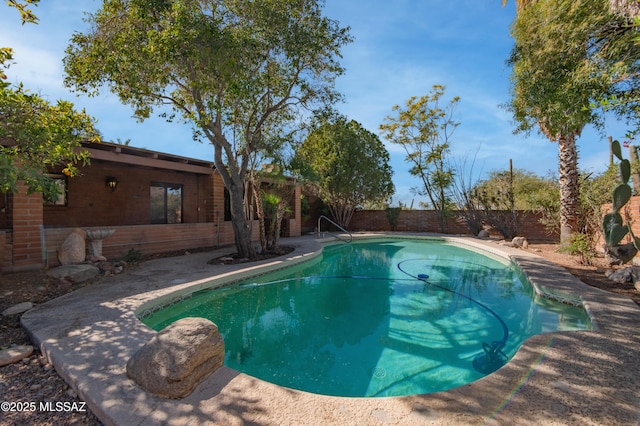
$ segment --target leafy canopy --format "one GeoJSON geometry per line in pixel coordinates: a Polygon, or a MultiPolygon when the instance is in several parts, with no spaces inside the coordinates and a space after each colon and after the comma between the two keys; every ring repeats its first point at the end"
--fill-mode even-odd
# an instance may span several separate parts
{"type": "Polygon", "coordinates": [[[85,34],[74,34],[65,59],[66,83],[79,91],[94,95],[106,84],[124,103],[132,106],[135,116],[142,120],[148,117],[155,108],[169,106],[173,114],[166,116],[170,120],[176,116],[193,125],[195,139],[209,141],[214,147],[214,163],[230,194],[232,219],[239,254],[244,257],[254,256],[246,213],[251,210],[245,205],[244,188],[247,171],[255,153],[269,147],[265,133],[273,134],[290,126],[297,110],[320,108],[339,100],[339,95],[333,88],[334,79],[344,71],[338,62],[341,47],[351,41],[347,28],[341,28],[337,22],[323,16],[318,0],[106,0],[101,10],[89,18],[92,28],[85,34]]]}
{"type": "Polygon", "coordinates": [[[398,116],[388,116],[380,127],[383,137],[392,143],[401,145],[407,154],[405,160],[412,165],[409,172],[421,180],[422,186],[415,191],[419,194],[428,196],[432,207],[438,212],[441,231],[444,232],[446,218],[452,204],[451,188],[454,182],[454,171],[449,162],[450,140],[455,130],[459,124],[453,120],[453,114],[460,100],[460,97],[454,97],[445,105],[441,107],[441,100],[445,92],[445,87],[440,85],[434,85],[430,93],[419,98],[414,96],[409,99],[403,108],[396,104],[392,109],[398,116]]]}
{"type": "Polygon", "coordinates": [[[389,162],[389,155],[383,144],[377,136],[364,128],[357,122],[341,116],[324,121],[314,130],[309,135],[298,150],[296,162],[301,169],[303,176],[315,187],[320,198],[328,204],[336,221],[343,227],[347,226],[355,208],[368,202],[375,203],[388,199],[395,190],[391,179],[392,171],[389,162]]]}
{"type": "MultiPolygon", "coordinates": [[[[88,140],[98,141],[97,132],[94,128],[94,120],[83,111],[74,110],[72,103],[60,99],[54,106],[39,96],[31,93],[20,84],[14,86],[0,81],[0,192],[17,192],[19,180],[27,184],[27,192],[42,192],[46,198],[56,198],[58,187],[45,175],[52,169],[60,169],[66,176],[74,176],[79,172],[75,164],[88,161],[88,152],[79,149],[81,142],[88,140]]],[[[37,4],[38,0],[25,0],[24,2],[8,1],[9,6],[15,7],[20,11],[23,23],[37,23],[37,18],[27,6],[31,4],[37,4]]],[[[7,78],[2,71],[12,59],[12,49],[3,47],[0,51],[0,78],[7,78]]]]}
{"type": "MultiPolygon", "coordinates": [[[[511,30],[516,43],[509,61],[513,67],[512,80],[512,100],[509,107],[514,113],[520,131],[529,131],[538,123],[542,132],[552,140],[556,140],[558,134],[571,132],[588,124],[602,125],[602,111],[593,107],[595,101],[603,100],[604,105],[612,99],[633,99],[638,87],[640,45],[634,41],[638,36],[638,28],[630,17],[612,10],[613,3],[607,0],[584,0],[579,2],[567,0],[537,0],[523,3],[511,30]]],[[[633,115],[634,102],[620,104],[615,111],[623,115],[633,115]]]]}

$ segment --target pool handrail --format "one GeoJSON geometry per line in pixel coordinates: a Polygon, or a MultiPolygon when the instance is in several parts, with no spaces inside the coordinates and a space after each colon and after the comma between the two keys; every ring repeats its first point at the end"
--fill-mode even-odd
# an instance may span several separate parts
{"type": "Polygon", "coordinates": [[[318,219],[317,233],[318,237],[319,237],[325,233],[327,233],[336,238],[346,243],[352,243],[353,239],[352,233],[347,230],[326,216],[322,214],[318,219]],[[325,220],[336,227],[344,233],[348,234],[349,239],[344,238],[339,234],[326,231],[323,233],[321,230],[321,222],[323,218],[325,220]]]}

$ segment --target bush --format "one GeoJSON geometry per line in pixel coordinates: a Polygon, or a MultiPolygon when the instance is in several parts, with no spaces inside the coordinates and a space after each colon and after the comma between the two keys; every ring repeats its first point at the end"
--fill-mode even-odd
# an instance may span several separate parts
{"type": "Polygon", "coordinates": [[[124,257],[123,260],[128,263],[137,263],[141,261],[143,257],[143,254],[139,251],[133,248],[131,248],[124,257]]]}
{"type": "Polygon", "coordinates": [[[560,252],[569,254],[579,256],[581,264],[587,265],[591,265],[594,255],[593,240],[589,235],[582,233],[576,233],[571,235],[569,242],[560,248],[560,252]]]}
{"type": "Polygon", "coordinates": [[[395,231],[397,226],[398,220],[398,218],[402,209],[402,205],[398,207],[388,207],[386,210],[387,219],[390,226],[391,231],[395,231]]]}

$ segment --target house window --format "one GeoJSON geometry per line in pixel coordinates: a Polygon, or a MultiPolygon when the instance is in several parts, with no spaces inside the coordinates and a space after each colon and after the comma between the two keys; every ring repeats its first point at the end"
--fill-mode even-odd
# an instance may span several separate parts
{"type": "Polygon", "coordinates": [[[167,224],[182,223],[183,192],[182,185],[163,183],[152,183],[150,189],[150,200],[151,224],[167,224]]]}
{"type": "Polygon", "coordinates": [[[45,205],[67,206],[67,177],[62,174],[48,174],[46,175],[51,181],[51,183],[56,194],[49,198],[45,197],[44,200],[45,205]]]}

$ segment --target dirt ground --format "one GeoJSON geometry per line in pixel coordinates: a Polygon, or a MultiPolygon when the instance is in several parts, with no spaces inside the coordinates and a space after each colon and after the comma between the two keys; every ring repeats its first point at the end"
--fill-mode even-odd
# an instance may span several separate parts
{"type": "MultiPolygon", "coordinates": [[[[82,402],[71,388],[56,373],[53,367],[37,349],[31,356],[17,363],[0,368],[0,393],[2,401],[27,403],[34,402],[38,404],[46,401],[75,403],[80,406],[82,402]]],[[[49,278],[44,270],[0,275],[0,312],[9,307],[22,302],[42,303],[65,294],[89,283],[78,284],[60,283],[49,278]]],[[[528,251],[532,251],[562,266],[587,284],[606,290],[626,295],[640,305],[640,294],[631,284],[625,285],[618,284],[605,277],[604,273],[607,267],[603,259],[596,258],[593,265],[581,265],[577,257],[557,252],[558,246],[554,244],[530,244],[528,251]]],[[[59,425],[100,425],[99,420],[88,410],[71,412],[41,411],[37,409],[35,411],[9,412],[0,411],[0,425],[18,425],[33,424],[50,426],[59,425]]],[[[29,337],[19,324],[19,315],[5,317],[0,314],[0,350],[15,345],[31,344],[29,337]]]]}

